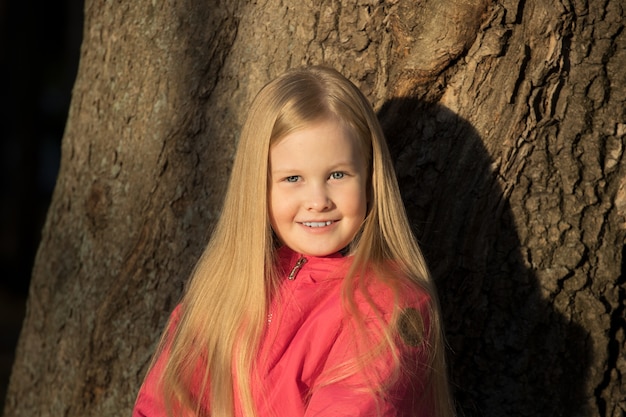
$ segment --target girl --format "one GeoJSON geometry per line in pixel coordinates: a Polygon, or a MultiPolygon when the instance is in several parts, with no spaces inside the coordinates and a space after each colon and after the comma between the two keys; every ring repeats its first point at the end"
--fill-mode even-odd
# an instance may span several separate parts
{"type": "Polygon", "coordinates": [[[289,71],[263,87],[253,102],[242,131],[221,218],[193,274],[180,305],[174,311],[138,397],[133,416],[277,416],[453,416],[447,384],[441,323],[435,293],[424,259],[410,231],[382,130],[368,101],[354,85],[336,71],[318,66],[289,71]]]}

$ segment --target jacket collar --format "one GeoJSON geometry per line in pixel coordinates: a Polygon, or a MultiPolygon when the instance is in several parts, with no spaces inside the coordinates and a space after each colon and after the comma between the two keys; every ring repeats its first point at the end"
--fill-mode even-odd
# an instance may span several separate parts
{"type": "Polygon", "coordinates": [[[298,268],[297,275],[294,276],[294,280],[302,280],[316,282],[331,279],[340,279],[345,276],[352,260],[352,256],[345,256],[338,252],[326,256],[320,257],[304,255],[294,251],[287,246],[283,246],[278,249],[278,261],[281,269],[286,277],[288,276],[300,259],[304,258],[307,261],[298,268]]]}

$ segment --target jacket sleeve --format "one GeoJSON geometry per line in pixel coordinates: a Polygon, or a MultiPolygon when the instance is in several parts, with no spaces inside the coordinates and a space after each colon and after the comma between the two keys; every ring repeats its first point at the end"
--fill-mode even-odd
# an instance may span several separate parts
{"type": "MultiPolygon", "coordinates": [[[[371,362],[366,362],[366,369],[357,372],[348,377],[332,383],[326,383],[311,387],[311,395],[306,408],[305,417],[375,417],[434,416],[431,409],[432,402],[424,395],[429,373],[429,346],[427,333],[423,333],[423,337],[414,334],[414,329],[419,330],[419,325],[412,327],[411,320],[422,320],[422,330],[427,329],[428,313],[427,305],[423,304],[403,310],[395,326],[400,326],[395,347],[400,359],[398,367],[390,351],[383,352],[371,362]]],[[[358,352],[355,346],[353,331],[350,326],[346,326],[339,334],[324,365],[324,371],[332,373],[343,364],[354,360],[358,352]]],[[[367,320],[366,325],[369,330],[378,330],[380,325],[378,320],[367,320]]]]}
{"type": "MultiPolygon", "coordinates": [[[[159,354],[146,376],[140,389],[133,409],[132,417],[166,417],[167,415],[163,399],[160,392],[159,385],[169,354],[169,348],[166,346],[159,354]]],[[[171,331],[177,324],[180,312],[180,306],[178,306],[171,315],[167,332],[171,334],[171,331]]]]}

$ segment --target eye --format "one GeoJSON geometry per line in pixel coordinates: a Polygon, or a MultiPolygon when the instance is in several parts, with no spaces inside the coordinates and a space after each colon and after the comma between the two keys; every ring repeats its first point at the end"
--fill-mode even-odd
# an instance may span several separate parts
{"type": "Polygon", "coordinates": [[[336,179],[336,180],[344,178],[345,174],[344,172],[332,172],[330,176],[331,179],[336,179]]]}
{"type": "Polygon", "coordinates": [[[293,175],[285,178],[284,181],[287,182],[294,183],[296,182],[301,178],[297,175],[293,175]]]}

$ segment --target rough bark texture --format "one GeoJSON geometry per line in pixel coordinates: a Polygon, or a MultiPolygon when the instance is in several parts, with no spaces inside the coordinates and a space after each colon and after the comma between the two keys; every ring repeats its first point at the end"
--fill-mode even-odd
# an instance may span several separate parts
{"type": "Polygon", "coordinates": [[[459,409],[465,416],[622,416],[626,409],[624,241],[626,233],[626,70],[625,6],[621,0],[559,1],[527,0],[371,1],[144,1],[123,2],[87,1],[81,62],[64,140],[61,170],[33,274],[27,312],[5,408],[5,416],[128,416],[160,331],[217,217],[239,129],[251,98],[266,81],[292,66],[323,63],[336,67],[360,86],[378,110],[393,152],[406,205],[439,287],[451,351],[450,363],[459,409]]]}

